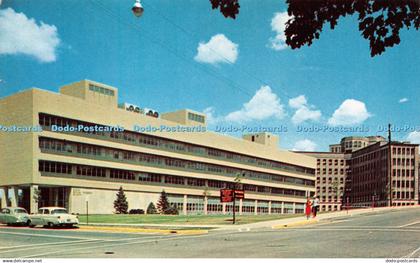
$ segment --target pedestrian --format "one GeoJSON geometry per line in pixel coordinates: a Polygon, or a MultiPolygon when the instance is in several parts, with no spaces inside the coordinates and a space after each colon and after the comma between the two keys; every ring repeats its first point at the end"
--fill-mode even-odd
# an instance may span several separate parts
{"type": "Polygon", "coordinates": [[[307,219],[309,219],[311,215],[312,203],[309,197],[307,197],[306,206],[305,212],[307,219]]]}
{"type": "Polygon", "coordinates": [[[315,218],[317,214],[319,207],[319,200],[317,196],[312,197],[314,198],[312,202],[312,210],[313,218],[315,218]]]}

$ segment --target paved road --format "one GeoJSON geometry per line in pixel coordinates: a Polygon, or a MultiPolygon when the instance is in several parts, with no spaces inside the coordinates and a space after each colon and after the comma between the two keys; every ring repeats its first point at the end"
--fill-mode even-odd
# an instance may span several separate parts
{"type": "Polygon", "coordinates": [[[67,258],[87,258],[91,257],[116,258],[126,257],[163,258],[188,258],[201,257],[218,258],[222,257],[271,258],[368,257],[391,257],[395,258],[406,257],[420,257],[420,208],[407,210],[382,212],[375,212],[356,216],[339,218],[304,227],[280,229],[257,229],[245,232],[231,231],[213,231],[206,235],[185,236],[173,235],[138,234],[91,232],[84,232],[80,230],[71,230],[14,228],[0,227],[0,258],[32,257],[67,258]]]}

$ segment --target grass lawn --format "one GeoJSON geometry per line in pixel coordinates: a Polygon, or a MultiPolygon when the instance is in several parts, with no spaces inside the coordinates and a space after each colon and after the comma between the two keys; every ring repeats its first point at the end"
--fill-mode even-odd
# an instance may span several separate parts
{"type": "MultiPolygon", "coordinates": [[[[187,215],[189,216],[181,215],[121,215],[114,214],[110,215],[89,215],[89,223],[107,223],[130,224],[164,224],[171,225],[169,224],[178,225],[215,225],[232,224],[232,215],[187,215]]],[[[274,220],[295,217],[303,217],[303,214],[285,214],[283,215],[248,215],[236,216],[237,224],[243,224],[252,223],[270,220],[274,220]]],[[[81,223],[86,223],[86,215],[80,215],[79,219],[81,223]]]]}

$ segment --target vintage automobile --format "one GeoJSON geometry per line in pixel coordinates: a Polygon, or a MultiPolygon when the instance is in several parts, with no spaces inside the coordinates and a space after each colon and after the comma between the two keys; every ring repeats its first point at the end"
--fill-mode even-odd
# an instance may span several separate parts
{"type": "Polygon", "coordinates": [[[25,225],[27,224],[29,219],[27,211],[23,208],[17,207],[7,207],[0,210],[0,223],[10,225],[25,225]]]}
{"type": "Polygon", "coordinates": [[[71,227],[75,225],[79,224],[78,216],[76,215],[69,214],[65,208],[59,207],[44,207],[39,209],[37,214],[32,214],[29,216],[28,225],[30,227],[34,227],[39,225],[44,226],[52,227],[57,226],[66,226],[71,227]]]}

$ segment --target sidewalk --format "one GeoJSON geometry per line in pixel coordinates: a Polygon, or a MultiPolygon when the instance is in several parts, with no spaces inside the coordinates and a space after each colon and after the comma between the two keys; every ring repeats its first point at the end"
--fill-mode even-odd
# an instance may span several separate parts
{"type": "MultiPolygon", "coordinates": [[[[329,219],[346,218],[356,215],[384,212],[388,211],[419,208],[420,206],[416,205],[417,206],[388,207],[363,208],[359,209],[345,210],[335,212],[323,213],[319,214],[315,219],[306,219],[305,215],[289,218],[247,224],[237,225],[184,225],[162,224],[126,224],[104,223],[89,223],[89,226],[118,227],[151,228],[157,230],[190,229],[208,229],[214,231],[232,230],[245,231],[262,228],[281,228],[292,227],[310,224],[315,224],[321,221],[325,221],[329,219]]],[[[83,226],[87,224],[79,224],[83,226]]]]}

